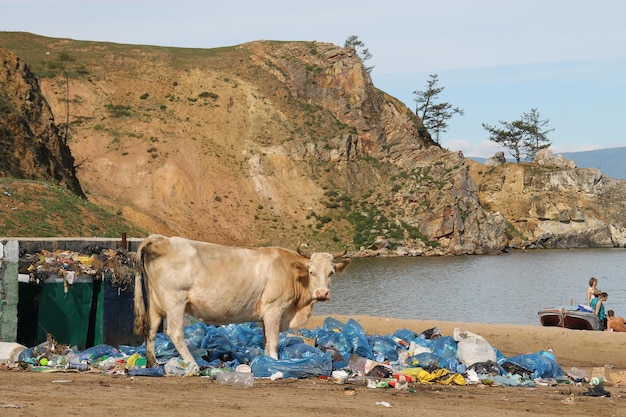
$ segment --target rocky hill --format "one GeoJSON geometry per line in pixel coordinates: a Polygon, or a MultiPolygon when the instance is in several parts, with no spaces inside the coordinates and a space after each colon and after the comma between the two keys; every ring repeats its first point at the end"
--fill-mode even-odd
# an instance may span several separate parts
{"type": "Polygon", "coordinates": [[[0,175],[28,179],[48,179],[63,184],[79,196],[85,197],[75,174],[74,161],[70,149],[62,138],[54,122],[54,118],[48,103],[42,95],[38,81],[24,61],[0,46],[0,117],[0,175]]]}
{"type": "Polygon", "coordinates": [[[612,200],[625,189],[624,183],[602,177],[597,170],[582,170],[569,166],[526,164],[487,167],[465,159],[462,154],[445,151],[430,140],[419,119],[399,101],[375,88],[355,51],[320,42],[254,42],[234,47],[205,50],[112,44],[47,38],[23,33],[0,32],[0,42],[32,68],[61,131],[68,132],[67,143],[75,160],[76,175],[89,201],[113,209],[144,230],[230,244],[295,246],[300,242],[327,248],[372,249],[372,253],[429,254],[473,254],[498,252],[512,246],[624,246],[623,201],[612,200]]]}

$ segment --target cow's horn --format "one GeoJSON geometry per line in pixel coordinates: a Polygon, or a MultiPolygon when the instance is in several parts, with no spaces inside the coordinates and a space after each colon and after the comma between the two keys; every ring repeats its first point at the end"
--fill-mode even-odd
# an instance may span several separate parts
{"type": "Polygon", "coordinates": [[[347,249],[345,249],[341,252],[333,254],[333,258],[335,259],[343,257],[347,253],[347,249]]]}
{"type": "Polygon", "coordinates": [[[300,244],[299,246],[298,244],[297,253],[300,254],[302,256],[310,259],[311,255],[310,253],[304,251],[302,247],[302,244],[300,244]]]}

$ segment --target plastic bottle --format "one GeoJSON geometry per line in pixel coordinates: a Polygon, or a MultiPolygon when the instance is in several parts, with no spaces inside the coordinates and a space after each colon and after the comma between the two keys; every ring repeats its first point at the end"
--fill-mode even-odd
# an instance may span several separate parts
{"type": "Polygon", "coordinates": [[[88,361],[91,363],[97,362],[101,358],[104,356],[121,356],[117,349],[109,345],[104,344],[100,344],[89,348],[79,353],[78,360],[82,362],[83,361],[88,361]]]}
{"type": "Polygon", "coordinates": [[[115,357],[109,357],[95,364],[95,367],[107,371],[112,369],[119,365],[119,364],[124,363],[124,359],[123,358],[115,357]]]}
{"type": "Polygon", "coordinates": [[[253,387],[254,376],[251,372],[240,372],[234,371],[232,372],[221,372],[216,375],[216,380],[219,384],[236,386],[253,387]]]}
{"type": "Polygon", "coordinates": [[[48,366],[51,367],[64,367],[67,363],[66,359],[64,356],[56,354],[52,354],[48,361],[48,366]]]}

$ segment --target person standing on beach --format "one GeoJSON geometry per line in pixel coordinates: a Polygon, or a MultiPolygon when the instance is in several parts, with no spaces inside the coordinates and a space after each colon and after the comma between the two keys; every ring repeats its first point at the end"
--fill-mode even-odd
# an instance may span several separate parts
{"type": "Polygon", "coordinates": [[[598,318],[601,327],[600,330],[603,330],[607,328],[607,319],[605,311],[604,304],[608,298],[608,293],[602,292],[599,296],[592,299],[590,303],[590,307],[591,307],[598,318]]]}
{"type": "Polygon", "coordinates": [[[626,332],[626,324],[623,317],[615,317],[613,310],[607,310],[607,324],[606,331],[621,332],[626,332]]]}
{"type": "Polygon", "coordinates": [[[600,291],[597,288],[597,282],[598,282],[597,278],[593,277],[592,276],[589,280],[589,286],[586,291],[586,295],[587,303],[586,305],[591,306],[591,300],[599,295],[600,291]]]}

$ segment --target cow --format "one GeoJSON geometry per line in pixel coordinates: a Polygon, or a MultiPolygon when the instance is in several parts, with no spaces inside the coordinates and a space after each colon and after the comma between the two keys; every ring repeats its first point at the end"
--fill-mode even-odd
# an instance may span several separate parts
{"type": "Polygon", "coordinates": [[[278,247],[251,248],[227,246],[175,237],[151,235],[142,241],[136,253],[136,263],[134,305],[135,315],[134,332],[145,337],[147,367],[156,365],[154,340],[162,321],[166,317],[167,327],[166,331],[183,360],[190,364],[188,373],[196,373],[199,369],[184,341],[183,329],[185,312],[208,324],[218,325],[247,322],[263,322],[265,345],[265,355],[278,359],[279,332],[302,325],[311,317],[313,303],[329,300],[332,275],[343,271],[350,262],[345,250],[340,255],[323,252],[307,253],[299,246],[296,252],[278,247]],[[144,292],[147,299],[147,312],[144,292]]]}

